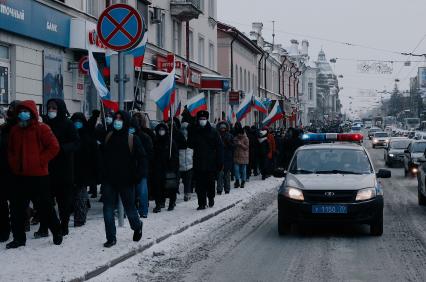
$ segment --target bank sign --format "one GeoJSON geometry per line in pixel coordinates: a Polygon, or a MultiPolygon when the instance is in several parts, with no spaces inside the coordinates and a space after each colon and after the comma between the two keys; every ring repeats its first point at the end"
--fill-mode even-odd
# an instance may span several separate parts
{"type": "Polygon", "coordinates": [[[54,9],[32,0],[0,0],[0,30],[6,30],[14,33],[50,43],[56,45],[64,47],[69,47],[70,17],[54,9]]]}

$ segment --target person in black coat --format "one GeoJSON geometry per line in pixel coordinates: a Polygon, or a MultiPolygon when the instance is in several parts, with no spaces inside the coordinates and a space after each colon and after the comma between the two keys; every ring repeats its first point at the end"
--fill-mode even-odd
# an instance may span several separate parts
{"type": "Polygon", "coordinates": [[[259,144],[257,136],[257,130],[254,126],[251,128],[247,125],[244,129],[248,138],[249,138],[249,164],[247,167],[247,178],[248,180],[251,175],[257,176],[258,174],[258,159],[257,157],[259,149],[259,144]]]}
{"type": "Polygon", "coordinates": [[[285,138],[284,139],[282,143],[282,148],[278,148],[283,151],[282,156],[283,156],[280,165],[281,167],[286,168],[288,167],[291,160],[296,150],[304,144],[300,138],[300,133],[298,129],[290,128],[289,128],[285,138]]]}
{"type": "Polygon", "coordinates": [[[143,175],[147,175],[147,159],[145,151],[139,138],[135,135],[129,134],[130,118],[125,111],[119,111],[114,115],[113,130],[107,134],[104,142],[103,151],[104,175],[105,183],[103,193],[104,201],[103,211],[107,241],[103,247],[110,248],[116,244],[116,231],[114,213],[117,203],[118,196],[120,196],[124,209],[129,221],[131,228],[134,232],[133,239],[136,242],[140,240],[142,236],[142,224],[137,211],[135,203],[135,185],[141,182],[143,175]]]}
{"type": "Polygon", "coordinates": [[[261,130],[258,135],[259,149],[259,166],[261,173],[262,177],[262,181],[266,179],[268,174],[268,162],[269,162],[268,158],[268,154],[270,150],[270,144],[269,144],[267,136],[268,136],[268,131],[266,130],[261,130]]]}
{"type": "Polygon", "coordinates": [[[198,200],[198,206],[197,210],[202,210],[206,208],[208,199],[210,208],[214,206],[215,190],[215,180],[219,172],[223,170],[224,164],[224,153],[223,144],[218,132],[211,125],[208,120],[210,114],[206,111],[201,111],[197,113],[197,123],[189,132],[188,146],[194,150],[193,164],[194,174],[196,181],[196,189],[198,200]]]}
{"type": "Polygon", "coordinates": [[[15,110],[16,107],[19,103],[19,101],[13,101],[9,106],[7,111],[6,122],[0,126],[0,178],[2,182],[2,191],[0,191],[0,243],[8,241],[10,236],[11,228],[9,214],[9,207],[8,203],[9,197],[9,190],[13,184],[12,173],[9,166],[8,161],[8,142],[9,134],[11,129],[17,122],[17,118],[15,110]]]}
{"type": "Polygon", "coordinates": [[[169,130],[166,124],[161,123],[156,126],[155,130],[157,137],[154,146],[154,150],[155,160],[153,169],[154,171],[156,187],[155,185],[154,195],[156,206],[153,211],[155,213],[161,212],[161,208],[165,205],[165,198],[169,196],[169,203],[168,210],[172,211],[176,205],[176,197],[178,190],[179,153],[177,146],[174,140],[172,140],[171,156],[170,153],[170,135],[169,130]],[[166,181],[172,180],[174,174],[175,177],[176,187],[166,187],[166,181]]]}
{"type": "MultiPolygon", "coordinates": [[[[57,202],[61,224],[62,235],[65,236],[69,234],[68,227],[69,221],[73,208],[73,200],[74,154],[78,150],[80,141],[77,130],[74,126],[73,122],[69,119],[69,113],[66,107],[64,100],[58,99],[50,99],[47,103],[48,114],[44,118],[44,122],[50,126],[60,145],[60,152],[49,164],[51,191],[57,202]]],[[[48,237],[48,227],[41,223],[39,231],[34,234],[35,238],[48,237]]]]}
{"type": "Polygon", "coordinates": [[[86,219],[88,208],[88,199],[87,186],[96,186],[99,177],[100,163],[100,154],[97,142],[89,123],[83,113],[76,113],[72,115],[71,120],[78,131],[80,139],[80,144],[79,149],[75,152],[74,161],[74,227],[78,227],[82,226],[86,223],[86,219]]]}
{"type": "Polygon", "coordinates": [[[231,171],[233,170],[234,164],[233,159],[233,155],[235,147],[233,138],[233,135],[229,133],[230,128],[227,122],[222,121],[217,124],[216,128],[220,135],[224,148],[224,166],[222,171],[218,173],[217,182],[217,192],[220,196],[225,189],[225,194],[229,194],[231,186],[230,187],[231,171]]]}

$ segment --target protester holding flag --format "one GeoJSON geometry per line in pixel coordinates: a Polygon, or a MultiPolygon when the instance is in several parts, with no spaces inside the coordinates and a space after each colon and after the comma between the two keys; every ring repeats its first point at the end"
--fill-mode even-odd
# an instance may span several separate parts
{"type": "Polygon", "coordinates": [[[223,143],[217,131],[211,125],[208,120],[209,118],[209,113],[204,110],[197,112],[197,123],[194,128],[190,132],[188,143],[189,147],[194,150],[194,173],[196,180],[196,189],[198,200],[198,210],[204,210],[207,205],[207,197],[208,199],[209,208],[214,206],[215,190],[215,180],[218,173],[223,170],[223,143]]]}

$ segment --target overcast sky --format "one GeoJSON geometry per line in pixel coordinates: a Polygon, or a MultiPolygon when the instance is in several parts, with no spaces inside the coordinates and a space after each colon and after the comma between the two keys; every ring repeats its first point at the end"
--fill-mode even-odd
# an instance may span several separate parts
{"type": "Polygon", "coordinates": [[[424,66],[423,58],[408,57],[395,54],[399,52],[412,52],[417,45],[421,42],[414,53],[426,53],[426,0],[292,0],[264,0],[260,1],[246,0],[218,0],[218,16],[219,20],[232,25],[249,34],[252,22],[259,21],[264,23],[264,36],[268,41],[272,41],[272,20],[276,21],[275,28],[276,32],[275,43],[281,43],[285,47],[290,45],[290,40],[294,38],[300,40],[307,39],[310,43],[310,52],[311,61],[315,61],[322,46],[328,59],[338,58],[335,68],[335,74],[345,76],[339,82],[344,89],[340,93],[344,106],[344,111],[349,109],[349,97],[354,97],[353,108],[360,108],[373,105],[372,98],[363,98],[363,89],[380,90],[393,90],[395,77],[400,79],[399,88],[404,89],[409,89],[409,77],[415,76],[418,66],[424,66]],[[393,75],[363,74],[358,71],[358,61],[363,59],[386,60],[402,60],[423,61],[419,63],[412,63],[410,67],[403,67],[403,63],[393,63],[393,75]],[[337,41],[366,46],[372,48],[353,47],[331,41],[337,41]],[[289,33],[301,34],[294,35],[289,33]]]}

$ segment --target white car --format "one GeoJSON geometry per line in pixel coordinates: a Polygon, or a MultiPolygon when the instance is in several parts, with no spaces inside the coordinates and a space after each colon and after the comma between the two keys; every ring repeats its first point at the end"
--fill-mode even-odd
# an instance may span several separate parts
{"type": "Polygon", "coordinates": [[[379,146],[386,147],[389,141],[389,134],[386,132],[375,132],[372,139],[372,147],[375,148],[379,146]]]}

